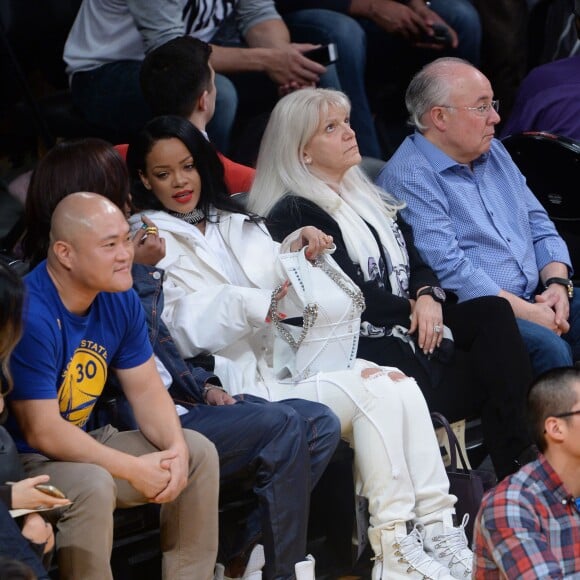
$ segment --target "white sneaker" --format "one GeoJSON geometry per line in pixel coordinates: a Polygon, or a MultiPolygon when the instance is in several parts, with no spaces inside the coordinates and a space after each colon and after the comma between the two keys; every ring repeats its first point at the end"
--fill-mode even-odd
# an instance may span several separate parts
{"type": "Polygon", "coordinates": [[[306,560],[299,562],[295,564],[295,568],[296,580],[315,580],[315,558],[310,554],[306,556],[306,560]]]}
{"type": "MultiPolygon", "coordinates": [[[[245,570],[241,580],[262,580],[262,569],[265,564],[265,557],[263,545],[257,543],[252,550],[245,570]]],[[[225,575],[225,568],[223,564],[217,563],[215,567],[214,580],[237,580],[225,575]]]]}
{"type": "Polygon", "coordinates": [[[423,545],[422,528],[420,524],[416,524],[408,534],[406,522],[398,522],[393,529],[381,529],[381,544],[382,556],[377,557],[372,576],[373,580],[454,580],[448,568],[424,552],[423,545]]]}
{"type": "Polygon", "coordinates": [[[264,546],[260,544],[256,544],[251,552],[242,580],[262,580],[262,569],[265,564],[264,546]]]}
{"type": "Polygon", "coordinates": [[[452,511],[444,511],[441,520],[425,526],[424,546],[427,553],[449,569],[453,577],[459,579],[471,578],[473,563],[473,553],[469,548],[464,529],[469,519],[469,514],[465,514],[460,526],[454,528],[452,511]]]}
{"type": "Polygon", "coordinates": [[[225,573],[225,568],[223,564],[217,563],[216,562],[214,573],[214,580],[225,580],[224,571],[225,573]]]}

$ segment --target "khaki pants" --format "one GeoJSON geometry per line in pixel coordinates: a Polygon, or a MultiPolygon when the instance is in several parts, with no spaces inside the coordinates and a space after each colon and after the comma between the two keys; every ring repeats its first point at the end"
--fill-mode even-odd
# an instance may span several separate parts
{"type": "MultiPolygon", "coordinates": [[[[46,512],[47,517],[57,526],[57,550],[60,580],[105,580],[113,578],[110,565],[113,537],[113,511],[117,508],[127,508],[147,503],[146,499],[126,481],[115,479],[103,468],[93,464],[53,461],[39,454],[22,454],[21,458],[28,476],[50,474],[51,483],[62,490],[73,503],[67,508],[46,512]]],[[[163,578],[169,580],[212,580],[217,553],[218,532],[219,461],[214,445],[201,434],[185,429],[184,434],[190,453],[188,484],[176,500],[161,506],[161,547],[163,555],[163,578]]],[[[139,431],[119,432],[110,425],[90,433],[93,437],[105,445],[135,456],[158,451],[139,431]]]]}

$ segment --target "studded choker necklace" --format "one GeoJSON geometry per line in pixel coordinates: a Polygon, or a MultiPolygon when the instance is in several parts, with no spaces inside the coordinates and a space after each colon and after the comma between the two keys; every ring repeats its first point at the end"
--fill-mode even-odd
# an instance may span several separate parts
{"type": "Polygon", "coordinates": [[[205,215],[202,209],[196,208],[191,211],[186,213],[177,212],[170,210],[165,210],[172,216],[182,220],[191,225],[195,225],[199,223],[205,219],[205,215]]]}

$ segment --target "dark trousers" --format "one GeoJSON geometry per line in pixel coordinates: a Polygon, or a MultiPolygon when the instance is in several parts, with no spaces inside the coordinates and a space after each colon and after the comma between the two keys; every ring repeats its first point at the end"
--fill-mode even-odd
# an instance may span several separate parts
{"type": "Polygon", "coordinates": [[[311,490],[319,479],[335,451],[340,438],[340,427],[337,417],[324,405],[300,399],[272,402],[250,395],[242,395],[236,405],[220,406],[197,405],[181,418],[182,425],[203,434],[216,445],[220,461],[220,477],[223,482],[249,469],[254,472],[254,490],[259,502],[258,512],[249,516],[246,533],[248,539],[255,538],[261,529],[266,558],[264,579],[294,578],[294,563],[305,559],[308,520],[311,490]]]}
{"type": "Polygon", "coordinates": [[[436,385],[432,379],[435,374],[428,371],[405,343],[395,338],[361,339],[357,355],[377,363],[396,366],[417,381],[427,401],[430,410],[441,412],[451,421],[464,418],[481,417],[484,441],[493,463],[497,476],[501,478],[517,470],[519,466],[516,461],[521,452],[532,443],[525,420],[525,402],[532,375],[529,358],[510,305],[506,300],[496,297],[483,297],[456,304],[446,304],[443,309],[443,321],[453,332],[455,351],[453,362],[442,366],[442,375],[436,385]]]}
{"type": "Polygon", "coordinates": [[[17,560],[26,564],[34,571],[39,580],[49,580],[48,572],[44,568],[41,561],[33,551],[28,541],[22,534],[19,527],[11,516],[6,506],[0,501],[0,556],[2,556],[17,560]]]}

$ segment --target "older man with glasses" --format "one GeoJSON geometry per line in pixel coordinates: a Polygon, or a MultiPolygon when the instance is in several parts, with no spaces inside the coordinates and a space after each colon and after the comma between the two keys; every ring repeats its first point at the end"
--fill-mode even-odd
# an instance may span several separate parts
{"type": "Polygon", "coordinates": [[[407,203],[401,215],[413,228],[416,246],[423,258],[435,272],[444,287],[456,293],[461,301],[487,295],[498,295],[508,300],[514,312],[536,376],[552,368],[569,366],[580,359],[580,293],[574,294],[571,260],[565,243],[500,140],[495,138],[495,129],[500,120],[499,107],[489,80],[474,65],[456,58],[440,58],[427,65],[413,77],[406,91],[406,104],[415,133],[406,138],[378,176],[378,183],[389,193],[407,203]]]}
{"type": "Polygon", "coordinates": [[[533,434],[541,454],[537,460],[523,467],[516,473],[505,479],[485,496],[475,523],[475,579],[502,578],[522,580],[544,578],[580,578],[580,408],[580,368],[564,367],[547,372],[535,381],[528,396],[528,413],[533,434]]]}

